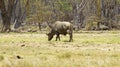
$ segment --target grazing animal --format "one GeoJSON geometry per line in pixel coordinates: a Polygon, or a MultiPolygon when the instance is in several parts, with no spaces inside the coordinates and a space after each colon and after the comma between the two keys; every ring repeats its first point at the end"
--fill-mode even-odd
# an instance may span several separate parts
{"type": "Polygon", "coordinates": [[[67,35],[65,34],[69,34],[70,37],[69,42],[73,41],[73,26],[70,22],[62,21],[56,21],[51,27],[51,31],[47,34],[48,36],[48,41],[51,41],[55,34],[56,36],[56,42],[58,38],[60,42],[60,34],[67,35]]]}

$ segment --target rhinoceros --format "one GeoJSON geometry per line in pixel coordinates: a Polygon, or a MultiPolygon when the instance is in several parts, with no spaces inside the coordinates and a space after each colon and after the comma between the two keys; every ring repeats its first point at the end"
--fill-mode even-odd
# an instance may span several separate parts
{"type": "Polygon", "coordinates": [[[69,34],[70,37],[69,42],[73,41],[73,26],[70,22],[62,21],[56,21],[51,27],[51,31],[47,34],[48,36],[48,41],[51,41],[55,34],[56,36],[56,42],[57,40],[58,38],[60,42],[60,34],[64,35],[69,34]]]}

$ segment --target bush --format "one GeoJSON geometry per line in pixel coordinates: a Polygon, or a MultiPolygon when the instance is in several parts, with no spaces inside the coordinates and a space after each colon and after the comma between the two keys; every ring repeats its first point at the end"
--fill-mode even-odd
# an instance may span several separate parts
{"type": "Polygon", "coordinates": [[[98,26],[97,28],[99,19],[97,16],[93,15],[94,16],[91,16],[88,18],[87,19],[85,23],[86,23],[85,26],[85,30],[97,30],[98,26]]]}

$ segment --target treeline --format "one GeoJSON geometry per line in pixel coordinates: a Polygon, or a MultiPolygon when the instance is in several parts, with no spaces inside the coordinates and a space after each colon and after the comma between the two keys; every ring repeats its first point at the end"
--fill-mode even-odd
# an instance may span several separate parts
{"type": "Polygon", "coordinates": [[[14,27],[14,29],[16,29],[22,26],[23,24],[29,26],[33,25],[35,26],[39,26],[39,30],[40,29],[46,25],[50,25],[56,21],[58,20],[61,21],[68,21],[74,24],[74,29],[77,30],[83,29],[86,30],[105,30],[120,29],[120,0],[0,0],[0,10],[3,27],[2,25],[1,30],[2,32],[11,31],[11,23],[14,27]]]}

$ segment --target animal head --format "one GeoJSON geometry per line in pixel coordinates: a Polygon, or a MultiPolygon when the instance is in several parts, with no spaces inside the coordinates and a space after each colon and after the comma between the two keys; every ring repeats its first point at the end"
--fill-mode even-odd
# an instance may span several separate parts
{"type": "Polygon", "coordinates": [[[49,36],[48,37],[48,41],[51,41],[54,35],[55,34],[49,33],[45,35],[49,36]]]}

